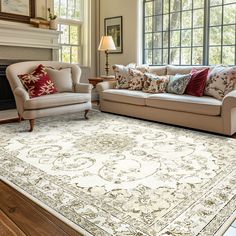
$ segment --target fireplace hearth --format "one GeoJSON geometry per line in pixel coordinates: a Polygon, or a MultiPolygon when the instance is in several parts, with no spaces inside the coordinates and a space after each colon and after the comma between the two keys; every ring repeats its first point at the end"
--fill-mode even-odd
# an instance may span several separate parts
{"type": "Polygon", "coordinates": [[[8,81],[6,77],[6,69],[8,65],[0,65],[0,110],[5,110],[17,108],[16,107],[14,96],[12,92],[8,81]]]}

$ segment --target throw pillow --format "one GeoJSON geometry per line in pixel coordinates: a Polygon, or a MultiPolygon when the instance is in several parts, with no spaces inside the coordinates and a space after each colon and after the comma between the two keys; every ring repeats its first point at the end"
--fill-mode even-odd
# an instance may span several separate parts
{"type": "Polygon", "coordinates": [[[141,71],[134,69],[130,68],[129,71],[129,76],[131,77],[129,87],[130,90],[142,90],[143,86],[143,75],[144,75],[141,71]]]}
{"type": "Polygon", "coordinates": [[[57,91],[52,80],[49,77],[44,66],[40,64],[35,70],[28,74],[18,75],[23,84],[28,91],[30,98],[46,95],[56,93],[57,91]]]}
{"type": "Polygon", "coordinates": [[[50,78],[53,82],[55,85],[55,86],[59,92],[72,92],[73,90],[72,76],[71,72],[71,68],[62,68],[58,70],[54,68],[51,68],[47,67],[46,70],[50,78]]]}
{"type": "Polygon", "coordinates": [[[116,87],[114,88],[121,89],[128,89],[129,87],[130,80],[129,73],[129,68],[130,68],[129,66],[119,65],[113,65],[112,67],[115,75],[116,83],[116,87]]]}
{"type": "Polygon", "coordinates": [[[149,93],[162,93],[166,92],[166,90],[169,80],[169,76],[160,76],[153,74],[149,73],[145,73],[144,76],[144,83],[142,91],[149,93]]]}
{"type": "Polygon", "coordinates": [[[212,70],[206,83],[205,94],[211,96],[212,96],[220,100],[222,100],[224,96],[233,90],[235,90],[234,89],[236,82],[236,67],[227,67],[217,66],[212,70]]]}
{"type": "Polygon", "coordinates": [[[193,68],[191,72],[191,78],[187,86],[185,93],[194,96],[199,96],[197,97],[203,96],[204,91],[208,74],[210,68],[206,68],[201,70],[196,70],[198,69],[193,68]]]}
{"type": "Polygon", "coordinates": [[[191,78],[191,74],[187,74],[183,75],[179,74],[174,75],[176,76],[170,76],[170,80],[167,87],[167,91],[168,93],[172,93],[181,95],[184,94],[186,88],[191,78]]]}

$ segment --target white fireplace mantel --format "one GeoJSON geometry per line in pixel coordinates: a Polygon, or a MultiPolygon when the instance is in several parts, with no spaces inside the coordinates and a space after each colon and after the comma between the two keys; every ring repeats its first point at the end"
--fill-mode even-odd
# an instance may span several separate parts
{"type": "Polygon", "coordinates": [[[36,28],[26,24],[12,24],[12,22],[8,22],[7,21],[3,22],[0,22],[0,45],[5,46],[31,47],[36,48],[37,48],[59,49],[61,47],[60,46],[58,42],[59,36],[61,32],[53,30],[36,28]]]}

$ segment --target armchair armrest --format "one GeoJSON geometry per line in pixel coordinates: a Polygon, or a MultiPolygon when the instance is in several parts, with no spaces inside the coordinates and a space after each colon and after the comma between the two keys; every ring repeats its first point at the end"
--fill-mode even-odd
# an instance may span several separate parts
{"type": "Polygon", "coordinates": [[[75,92],[82,93],[91,93],[93,86],[91,84],[81,83],[76,83],[75,86],[75,92]]]}
{"type": "Polygon", "coordinates": [[[17,108],[18,113],[22,118],[24,111],[24,105],[25,101],[29,100],[30,98],[28,93],[24,88],[20,87],[16,87],[14,91],[13,92],[14,95],[17,108]]]}
{"type": "Polygon", "coordinates": [[[116,84],[116,81],[103,81],[105,82],[98,83],[96,86],[96,88],[99,94],[103,91],[109,89],[114,89],[116,84]]]}
{"type": "Polygon", "coordinates": [[[17,97],[15,98],[18,98],[23,102],[27,101],[26,100],[30,99],[28,92],[24,89],[20,87],[16,87],[16,88],[13,93],[15,93],[13,94],[17,97]]]}

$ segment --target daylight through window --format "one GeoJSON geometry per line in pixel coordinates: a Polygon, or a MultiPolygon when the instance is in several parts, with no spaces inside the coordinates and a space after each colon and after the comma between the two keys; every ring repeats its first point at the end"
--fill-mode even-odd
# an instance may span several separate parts
{"type": "Polygon", "coordinates": [[[235,51],[236,45],[236,0],[159,0],[144,0],[144,63],[155,65],[172,64],[181,65],[214,64],[227,64],[231,65],[236,63],[235,51]]]}
{"type": "Polygon", "coordinates": [[[62,34],[60,36],[60,43],[62,48],[59,52],[59,60],[63,62],[74,63],[81,63],[82,56],[81,39],[81,29],[83,21],[82,11],[83,7],[83,0],[66,0],[68,1],[60,0],[54,0],[54,10],[55,14],[59,17],[59,26],[58,30],[62,31],[62,34]]]}

